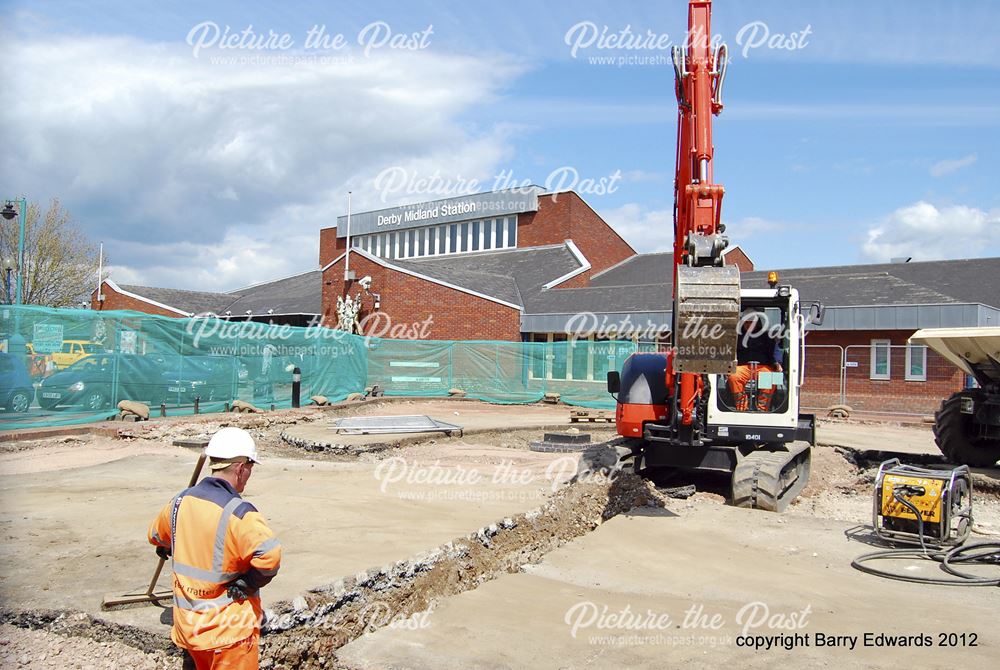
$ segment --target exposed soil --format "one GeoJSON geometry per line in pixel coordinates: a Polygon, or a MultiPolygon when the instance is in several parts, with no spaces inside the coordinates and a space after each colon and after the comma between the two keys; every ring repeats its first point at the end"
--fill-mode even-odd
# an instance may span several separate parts
{"type": "Polygon", "coordinates": [[[101,642],[85,637],[72,637],[45,630],[31,630],[3,623],[0,627],[0,668],[30,668],[34,670],[61,670],[67,668],[91,668],[95,670],[118,670],[122,668],[131,668],[135,670],[175,670],[181,667],[180,657],[166,655],[162,652],[145,653],[120,641],[101,642]]]}
{"type": "MultiPolygon", "coordinates": [[[[271,605],[262,640],[262,668],[341,668],[337,650],[366,633],[388,626],[419,625],[420,617],[434,610],[443,600],[538,563],[550,552],[597,529],[604,521],[639,506],[665,507],[666,492],[632,475],[623,475],[614,482],[586,481],[564,487],[552,494],[542,487],[543,502],[529,511],[505,517],[441,545],[312,589],[291,600],[271,605]]],[[[238,425],[253,431],[263,456],[299,460],[376,464],[394,456],[412,463],[442,462],[448,468],[476,467],[489,469],[514,460],[521,470],[539,475],[552,463],[552,456],[528,451],[529,442],[541,438],[541,428],[503,429],[495,426],[497,409],[456,401],[370,402],[347,409],[307,409],[266,414],[218,415],[125,425],[122,439],[90,434],[0,444],[0,475],[20,475],[86,468],[137,456],[178,454],[173,439],[206,439],[222,425],[238,425]],[[397,436],[367,440],[366,445],[381,445],[351,453],[306,450],[281,438],[282,433],[298,427],[319,426],[342,413],[388,413],[438,414],[445,421],[460,417],[474,429],[461,438],[439,435],[397,436]]],[[[159,633],[105,620],[99,616],[63,610],[21,610],[8,600],[0,611],[0,667],[180,668],[180,658],[166,635],[166,625],[159,633]]],[[[846,527],[871,523],[872,488],[879,463],[888,455],[867,449],[859,436],[860,448],[820,447],[813,449],[810,484],[777,523],[793,536],[796,520],[805,517],[840,522],[846,527]]],[[[976,531],[983,536],[1000,536],[1000,475],[993,469],[974,473],[976,531]]],[[[670,506],[686,515],[699,515],[724,502],[718,480],[695,479],[698,491],[685,502],[672,501],[670,506]]],[[[503,409],[508,412],[531,413],[539,428],[554,415],[551,407],[503,409]]],[[[613,427],[599,424],[579,426],[599,442],[613,437],[613,427]]],[[[941,456],[933,454],[907,454],[904,460],[916,464],[942,464],[941,456]]],[[[676,488],[691,482],[681,476],[659,484],[676,488]]]]}

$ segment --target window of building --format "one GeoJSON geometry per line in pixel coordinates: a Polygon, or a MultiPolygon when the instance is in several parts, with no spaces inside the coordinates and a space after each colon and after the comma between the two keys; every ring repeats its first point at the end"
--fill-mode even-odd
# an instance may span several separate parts
{"type": "Polygon", "coordinates": [[[908,381],[926,381],[927,377],[926,362],[927,364],[927,347],[923,345],[908,345],[906,351],[906,370],[905,379],[908,381]]]}
{"type": "Polygon", "coordinates": [[[635,344],[629,340],[604,340],[593,337],[568,339],[565,334],[555,333],[532,333],[529,339],[528,354],[530,365],[528,370],[529,378],[534,379],[585,381],[605,385],[608,370],[619,370],[627,357],[635,351],[635,344]]]}
{"type": "Polygon", "coordinates": [[[470,234],[470,229],[471,225],[468,223],[462,223],[459,227],[460,251],[464,252],[469,250],[470,234]]]}
{"type": "Polygon", "coordinates": [[[437,244],[438,254],[445,254],[447,251],[446,241],[447,227],[445,226],[440,226],[437,230],[437,244]]]}
{"type": "Polygon", "coordinates": [[[506,239],[506,246],[512,248],[517,246],[517,216],[511,216],[506,219],[507,232],[506,239]]]}
{"type": "Polygon", "coordinates": [[[891,344],[891,340],[871,340],[870,380],[890,380],[890,366],[891,344]]]}
{"type": "Polygon", "coordinates": [[[567,353],[568,347],[566,334],[551,334],[551,345],[550,354],[552,362],[550,372],[550,379],[563,380],[567,379],[568,365],[568,360],[567,353]]]}
{"type": "Polygon", "coordinates": [[[580,380],[584,381],[593,379],[593,372],[592,368],[593,362],[592,352],[593,346],[592,336],[585,338],[574,338],[570,340],[571,353],[570,360],[571,365],[570,378],[574,380],[580,380]]]}
{"type": "Polygon", "coordinates": [[[490,250],[493,246],[494,221],[491,219],[483,222],[484,233],[483,238],[483,250],[490,250]]]}
{"type": "Polygon", "coordinates": [[[529,353],[530,361],[529,376],[533,379],[545,379],[546,358],[548,346],[548,338],[547,334],[532,333],[530,339],[529,353]]]}
{"type": "Polygon", "coordinates": [[[448,248],[450,253],[456,253],[458,249],[458,228],[457,224],[451,224],[448,228],[448,248]]]}
{"type": "Polygon", "coordinates": [[[471,223],[471,245],[470,249],[477,252],[480,248],[480,239],[481,233],[479,220],[471,223]]]}

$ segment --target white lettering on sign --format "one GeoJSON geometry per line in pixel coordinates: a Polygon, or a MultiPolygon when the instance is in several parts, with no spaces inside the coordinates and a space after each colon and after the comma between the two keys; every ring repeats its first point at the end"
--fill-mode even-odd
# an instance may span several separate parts
{"type": "Polygon", "coordinates": [[[400,215],[396,214],[392,214],[388,215],[379,215],[377,218],[377,226],[390,225],[396,225],[400,223],[402,219],[400,215]]]}
{"type": "Polygon", "coordinates": [[[381,214],[376,217],[376,223],[377,227],[386,226],[392,226],[417,221],[424,221],[441,217],[446,217],[477,213],[477,202],[456,202],[454,203],[446,203],[427,208],[406,210],[401,214],[381,214]]]}

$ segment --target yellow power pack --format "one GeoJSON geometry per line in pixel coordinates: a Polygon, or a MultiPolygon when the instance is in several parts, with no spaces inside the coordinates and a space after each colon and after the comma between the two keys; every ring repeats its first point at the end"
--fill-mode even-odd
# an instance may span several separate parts
{"type": "Polygon", "coordinates": [[[876,477],[873,506],[873,525],[877,536],[889,541],[940,546],[959,544],[969,536],[972,524],[972,486],[971,475],[967,466],[961,466],[951,469],[926,468],[902,464],[897,458],[883,462],[876,477]]]}
{"type": "Polygon", "coordinates": [[[881,505],[881,516],[915,520],[916,516],[904,503],[894,497],[893,493],[897,486],[908,485],[924,489],[924,495],[912,495],[905,499],[919,510],[924,522],[939,523],[942,517],[942,492],[945,484],[945,480],[896,474],[888,474],[882,478],[881,505]]]}

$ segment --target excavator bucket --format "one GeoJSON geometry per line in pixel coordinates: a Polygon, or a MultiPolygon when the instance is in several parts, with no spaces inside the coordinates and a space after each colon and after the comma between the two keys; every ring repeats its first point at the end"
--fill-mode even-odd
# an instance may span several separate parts
{"type": "Polygon", "coordinates": [[[677,267],[675,331],[673,336],[677,351],[673,359],[675,372],[690,372],[704,374],[730,374],[735,370],[736,362],[737,329],[740,312],[740,272],[735,266],[715,267],[693,267],[681,265],[677,267]]]}

